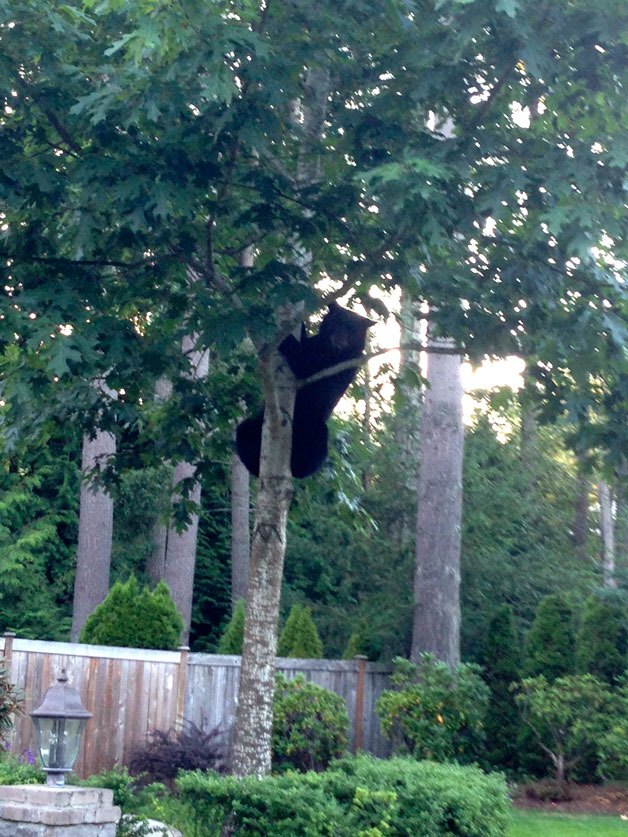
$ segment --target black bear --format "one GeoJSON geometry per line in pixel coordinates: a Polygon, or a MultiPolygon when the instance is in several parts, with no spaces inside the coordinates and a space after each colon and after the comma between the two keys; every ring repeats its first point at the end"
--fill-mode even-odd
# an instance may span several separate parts
{"type": "MultiPolygon", "coordinates": [[[[284,339],[279,347],[295,376],[301,381],[345,361],[361,357],[364,351],[367,331],[374,322],[331,302],[316,335],[308,336],[302,324],[300,340],[291,335],[284,339]]],[[[328,445],[328,432],[326,423],[338,402],[356,375],[357,367],[352,367],[309,384],[298,390],[295,403],[292,439],[291,470],[294,477],[303,478],[311,475],[320,469],[327,455],[328,445]]],[[[237,426],[236,444],[238,455],[252,475],[259,476],[262,425],[264,414],[263,410],[257,416],[247,419],[237,426]]]]}

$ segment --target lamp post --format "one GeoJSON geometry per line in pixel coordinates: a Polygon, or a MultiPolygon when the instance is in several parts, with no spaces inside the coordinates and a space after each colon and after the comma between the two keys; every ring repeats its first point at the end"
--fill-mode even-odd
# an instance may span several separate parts
{"type": "Polygon", "coordinates": [[[55,684],[48,688],[41,705],[30,713],[36,732],[36,747],[42,763],[43,769],[47,774],[47,784],[53,786],[63,786],[65,782],[65,774],[71,772],[80,746],[81,735],[87,721],[92,715],[82,704],[77,690],[68,685],[68,678],[64,668],[55,684]]]}

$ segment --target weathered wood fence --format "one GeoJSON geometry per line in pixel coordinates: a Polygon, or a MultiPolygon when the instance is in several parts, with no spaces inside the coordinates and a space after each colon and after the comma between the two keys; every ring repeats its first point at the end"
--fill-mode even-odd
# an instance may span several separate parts
{"type": "MultiPolygon", "coordinates": [[[[64,668],[67,672],[70,684],[79,690],[83,704],[94,714],[88,723],[75,769],[81,777],[125,764],[134,748],[144,742],[152,730],[171,730],[189,721],[206,731],[218,727],[228,734],[234,722],[239,674],[240,657],[191,653],[185,647],[177,651],[160,651],[14,639],[13,635],[7,634],[0,641],[0,649],[11,679],[25,694],[24,715],[16,717],[11,740],[11,750],[18,755],[34,748],[34,735],[29,713],[40,704],[47,689],[64,668]]],[[[308,680],[335,692],[344,698],[349,716],[351,747],[382,756],[389,753],[388,744],[382,735],[374,709],[376,700],[390,682],[391,667],[358,658],[352,661],[310,660],[277,658],[277,670],[291,678],[301,673],[308,680]]]]}

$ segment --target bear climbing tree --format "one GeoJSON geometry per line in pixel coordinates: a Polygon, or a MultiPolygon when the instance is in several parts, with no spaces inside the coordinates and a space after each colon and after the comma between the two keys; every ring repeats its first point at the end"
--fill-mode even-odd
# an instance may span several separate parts
{"type": "MultiPolygon", "coordinates": [[[[347,361],[360,358],[364,352],[367,331],[374,324],[371,320],[346,309],[332,301],[316,335],[308,336],[302,323],[300,339],[290,335],[283,340],[279,348],[296,378],[304,381],[325,370],[347,361]]],[[[355,377],[357,365],[318,379],[299,388],[295,402],[292,435],[291,472],[294,477],[303,478],[311,475],[320,469],[328,453],[328,435],[327,422],[338,402],[355,377]]],[[[236,444],[238,455],[248,470],[255,476],[259,475],[262,427],[265,414],[263,410],[258,414],[243,421],[236,430],[236,444]]]]}

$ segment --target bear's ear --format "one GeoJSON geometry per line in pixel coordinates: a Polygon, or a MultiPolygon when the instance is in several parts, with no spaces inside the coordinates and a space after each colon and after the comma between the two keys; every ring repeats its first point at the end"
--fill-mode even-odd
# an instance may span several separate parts
{"type": "Polygon", "coordinates": [[[328,313],[332,313],[340,309],[340,305],[334,300],[328,304],[328,313]]]}

